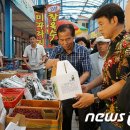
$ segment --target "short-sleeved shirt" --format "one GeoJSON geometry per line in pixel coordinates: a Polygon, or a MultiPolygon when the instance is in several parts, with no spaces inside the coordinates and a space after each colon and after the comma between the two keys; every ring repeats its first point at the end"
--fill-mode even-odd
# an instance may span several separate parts
{"type": "MultiPolygon", "coordinates": [[[[114,41],[111,42],[108,54],[106,60],[104,64],[103,71],[103,85],[102,89],[104,89],[115,83],[119,81],[126,75],[130,72],[130,34],[123,31],[116,37],[114,41]]],[[[109,98],[110,99],[106,100],[107,108],[106,112],[109,113],[119,113],[119,110],[117,106],[117,96],[113,96],[115,97],[109,98]]],[[[119,127],[121,127],[121,124],[114,122],[115,125],[119,127]]]]}
{"type": "Polygon", "coordinates": [[[36,48],[32,48],[31,45],[28,45],[25,49],[23,56],[24,57],[28,57],[29,59],[29,64],[31,65],[31,69],[33,70],[37,70],[45,67],[44,66],[43,64],[41,65],[38,64],[42,61],[43,56],[45,56],[46,55],[44,47],[41,45],[37,44],[36,48]]]}
{"type": "MultiPolygon", "coordinates": [[[[102,57],[100,56],[99,52],[97,52],[95,53],[90,55],[92,69],[91,70],[91,74],[90,81],[92,81],[97,77],[102,74],[102,70],[104,63],[106,59],[106,56],[102,57]]],[[[101,85],[97,87],[92,89],[91,91],[93,94],[98,92],[102,90],[101,89],[102,86],[101,85]]]]}
{"type": "Polygon", "coordinates": [[[0,49],[0,57],[4,56],[3,55],[0,49]]]}
{"type": "Polygon", "coordinates": [[[74,47],[72,52],[73,53],[69,54],[64,50],[62,46],[60,46],[60,45],[53,50],[49,58],[52,59],[59,58],[61,60],[68,60],[78,72],[79,76],[81,76],[84,72],[88,71],[89,73],[91,69],[90,65],[90,61],[89,54],[86,48],[77,44],[78,43],[74,43],[74,47]]]}

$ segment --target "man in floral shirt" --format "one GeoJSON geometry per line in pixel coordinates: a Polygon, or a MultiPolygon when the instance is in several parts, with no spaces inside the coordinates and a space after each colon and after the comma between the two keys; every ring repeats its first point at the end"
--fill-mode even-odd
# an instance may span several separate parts
{"type": "MultiPolygon", "coordinates": [[[[120,112],[125,113],[123,124],[123,130],[129,130],[130,128],[130,122],[128,122],[128,118],[130,114],[129,115],[130,109],[130,73],[128,74],[126,75],[128,76],[124,76],[123,79],[126,80],[126,83],[123,88],[118,98],[118,104],[120,111],[120,112]]],[[[127,32],[130,32],[130,0],[128,0],[125,10],[125,28],[127,32]]]]}
{"type": "MultiPolygon", "coordinates": [[[[102,7],[93,15],[93,19],[97,19],[98,24],[99,26],[99,30],[104,37],[107,38],[111,39],[112,42],[111,42],[109,50],[103,69],[103,74],[95,79],[90,83],[85,86],[86,87],[82,89],[86,92],[91,89],[97,86],[102,84],[102,91],[99,92],[93,95],[88,93],[78,94],[77,97],[78,101],[72,106],[75,108],[79,108],[86,107],[97,101],[101,100],[105,100],[106,102],[107,110],[106,108],[106,113],[116,113],[120,112],[117,106],[117,97],[125,83],[125,82],[126,81],[121,78],[125,76],[130,72],[130,67],[128,63],[130,63],[130,35],[124,31],[124,13],[122,9],[117,5],[113,3],[106,5],[102,7]]],[[[122,130],[121,125],[121,124],[117,122],[107,123],[109,122],[104,122],[102,123],[101,124],[101,130],[122,130]]]]}

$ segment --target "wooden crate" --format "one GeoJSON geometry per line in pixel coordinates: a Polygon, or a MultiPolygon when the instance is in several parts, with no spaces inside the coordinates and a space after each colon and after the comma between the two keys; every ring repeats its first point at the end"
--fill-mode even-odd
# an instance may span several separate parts
{"type": "MultiPolygon", "coordinates": [[[[57,118],[55,119],[33,119],[25,118],[27,130],[62,130],[62,112],[61,105],[59,101],[43,101],[45,103],[41,104],[40,105],[41,101],[40,104],[38,101],[40,100],[33,101],[33,99],[31,103],[30,103],[32,106],[33,107],[23,106],[16,106],[15,110],[17,108],[35,109],[40,110],[41,110],[41,112],[46,109],[47,111],[47,109],[50,110],[56,110],[57,112],[57,118]],[[41,106],[41,105],[44,107],[36,107],[34,106],[38,105],[41,106]],[[37,101],[37,103],[36,105],[36,101],[37,101]],[[48,102],[48,104],[46,103],[48,102]],[[49,106],[50,105],[52,106],[49,106]]],[[[10,117],[10,115],[7,115],[6,120],[7,125],[13,118],[14,117],[10,117]]],[[[27,102],[23,100],[20,102],[22,103],[21,105],[25,104],[26,102],[28,105],[29,101],[27,99],[27,102]]]]}
{"type": "Polygon", "coordinates": [[[0,80],[2,80],[6,78],[11,78],[9,77],[13,76],[17,74],[17,71],[5,71],[5,74],[4,72],[0,72],[0,80]]]}
{"type": "Polygon", "coordinates": [[[22,99],[19,103],[18,105],[21,106],[36,107],[40,107],[49,108],[56,108],[60,109],[61,107],[61,102],[60,101],[56,101],[52,100],[54,101],[44,100],[28,100],[22,99]]]}

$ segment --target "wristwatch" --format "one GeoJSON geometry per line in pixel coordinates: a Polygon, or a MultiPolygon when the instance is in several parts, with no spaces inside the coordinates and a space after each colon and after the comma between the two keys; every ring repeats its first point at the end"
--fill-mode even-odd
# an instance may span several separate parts
{"type": "Polygon", "coordinates": [[[94,95],[94,103],[99,103],[100,102],[100,98],[98,96],[96,92],[94,95]]]}

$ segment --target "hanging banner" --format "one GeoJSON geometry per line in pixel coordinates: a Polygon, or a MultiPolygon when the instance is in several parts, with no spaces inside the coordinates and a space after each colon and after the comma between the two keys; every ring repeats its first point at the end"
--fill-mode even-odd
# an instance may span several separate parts
{"type": "Polygon", "coordinates": [[[44,47],[45,43],[45,30],[44,17],[44,13],[42,12],[35,12],[35,16],[36,28],[36,33],[38,44],[43,45],[44,47]]]}
{"type": "Polygon", "coordinates": [[[48,29],[49,39],[50,43],[53,39],[57,39],[57,36],[56,32],[57,28],[56,22],[59,18],[60,8],[60,4],[57,4],[53,5],[47,5],[47,9],[48,19],[48,29]]]}

